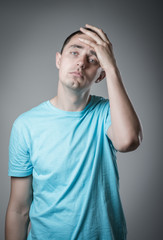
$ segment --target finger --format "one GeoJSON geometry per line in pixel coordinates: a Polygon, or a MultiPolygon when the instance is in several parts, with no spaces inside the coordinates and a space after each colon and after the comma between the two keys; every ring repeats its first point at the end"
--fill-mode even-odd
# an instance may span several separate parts
{"type": "Polygon", "coordinates": [[[85,29],[81,27],[80,30],[85,34],[90,37],[96,42],[97,42],[97,43],[102,45],[103,44],[103,40],[99,37],[101,36],[97,36],[99,35],[95,33],[85,29]]]}
{"type": "Polygon", "coordinates": [[[110,42],[107,36],[103,31],[103,30],[91,25],[87,24],[85,26],[91,29],[96,32],[97,32],[97,33],[106,43],[110,44],[110,42]]]}
{"type": "Polygon", "coordinates": [[[97,33],[103,40],[109,44],[110,42],[107,36],[103,31],[103,30],[91,25],[87,24],[85,26],[95,31],[96,33],[97,31],[97,33]]]}
{"type": "Polygon", "coordinates": [[[82,38],[77,38],[82,42],[83,42],[88,45],[95,49],[96,47],[96,43],[93,42],[89,40],[82,38]]]}

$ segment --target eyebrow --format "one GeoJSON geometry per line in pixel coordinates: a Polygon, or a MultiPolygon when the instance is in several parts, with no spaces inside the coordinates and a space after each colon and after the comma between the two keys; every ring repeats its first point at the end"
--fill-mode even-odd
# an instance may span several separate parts
{"type": "MultiPolygon", "coordinates": [[[[69,47],[70,48],[75,48],[84,49],[84,47],[80,45],[74,44],[69,47]]],[[[95,51],[91,50],[90,49],[90,54],[93,55],[97,57],[97,55],[95,51]]]]}
{"type": "Polygon", "coordinates": [[[84,47],[80,45],[74,44],[69,47],[70,48],[78,48],[83,49],[84,47]]]}

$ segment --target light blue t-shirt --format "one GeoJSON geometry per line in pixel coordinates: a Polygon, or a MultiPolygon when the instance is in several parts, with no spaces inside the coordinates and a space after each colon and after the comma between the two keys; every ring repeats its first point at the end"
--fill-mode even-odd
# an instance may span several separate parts
{"type": "Polygon", "coordinates": [[[107,131],[111,123],[109,100],[99,96],[91,95],[91,99],[84,110],[75,112],[64,111],[53,106],[49,100],[44,102],[19,116],[15,121],[12,128],[9,147],[9,176],[24,177],[33,174],[33,200],[30,209],[30,215],[31,227],[28,240],[115,240],[126,240],[126,225],[119,194],[119,179],[116,161],[116,150],[107,136],[107,131]]]}

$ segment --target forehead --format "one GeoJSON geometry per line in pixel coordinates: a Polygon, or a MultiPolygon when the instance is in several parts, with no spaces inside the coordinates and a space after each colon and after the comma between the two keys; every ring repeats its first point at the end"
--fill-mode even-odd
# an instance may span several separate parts
{"type": "Polygon", "coordinates": [[[77,38],[82,38],[88,40],[92,40],[90,41],[95,42],[92,38],[84,34],[77,34],[73,36],[70,40],[65,47],[66,48],[70,48],[71,45],[75,45],[75,44],[83,46],[83,48],[93,49],[93,48],[82,42],[77,38]]]}

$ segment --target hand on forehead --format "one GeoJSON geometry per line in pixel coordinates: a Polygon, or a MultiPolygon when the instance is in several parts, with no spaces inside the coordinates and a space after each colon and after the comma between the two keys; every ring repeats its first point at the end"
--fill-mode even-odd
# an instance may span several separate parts
{"type": "Polygon", "coordinates": [[[110,43],[110,42],[107,37],[107,36],[103,31],[103,30],[91,25],[87,24],[86,25],[85,24],[86,28],[90,28],[88,29],[86,29],[81,27],[80,29],[82,33],[83,31],[83,33],[88,36],[98,44],[102,44],[104,42],[108,44],[110,43]],[[93,31],[95,32],[93,32],[89,30],[89,29],[94,30],[93,31]]]}
{"type": "Polygon", "coordinates": [[[109,40],[107,36],[103,31],[103,30],[91,25],[86,24],[85,27],[90,29],[80,28],[80,31],[90,38],[86,39],[88,38],[82,38],[83,35],[78,38],[80,41],[86,44],[94,49],[97,55],[97,57],[103,69],[107,70],[109,65],[110,66],[115,65],[115,59],[114,57],[112,45],[109,40]],[[89,30],[89,29],[93,30],[93,32],[89,30]]]}

